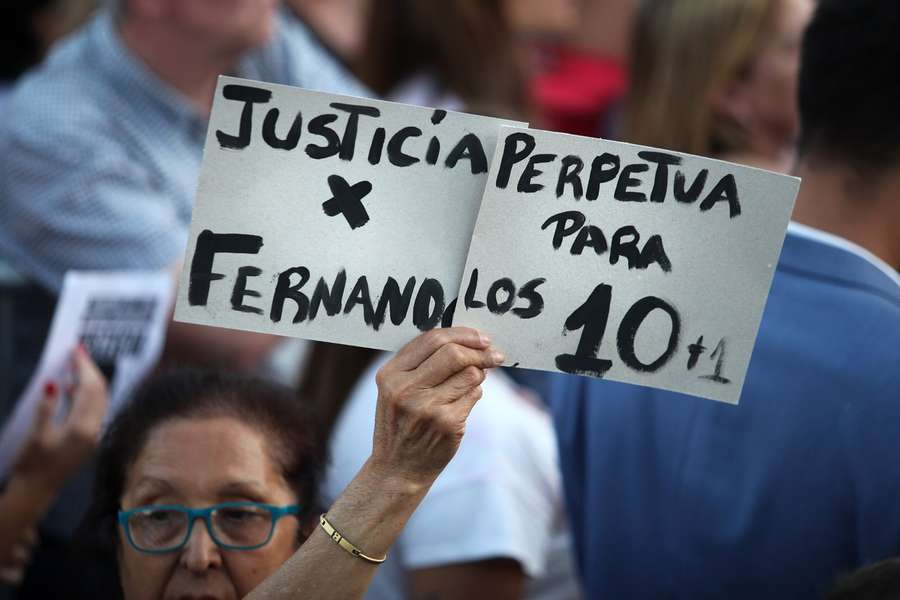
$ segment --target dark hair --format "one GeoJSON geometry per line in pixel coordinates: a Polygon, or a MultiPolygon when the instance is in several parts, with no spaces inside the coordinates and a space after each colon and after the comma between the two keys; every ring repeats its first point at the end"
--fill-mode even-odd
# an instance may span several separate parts
{"type": "Polygon", "coordinates": [[[378,355],[379,351],[366,348],[353,347],[324,342],[312,342],[299,383],[299,392],[301,397],[308,399],[314,411],[318,444],[327,448],[334,427],[350,395],[357,383],[378,355]]]}
{"type": "Polygon", "coordinates": [[[468,110],[497,116],[518,117],[527,116],[527,105],[523,73],[517,55],[512,32],[503,13],[500,0],[373,0],[368,8],[368,19],[365,29],[365,46],[360,59],[359,69],[362,80],[379,94],[386,94],[407,78],[421,71],[431,72],[447,90],[459,96],[468,110]]]}
{"type": "Polygon", "coordinates": [[[34,21],[35,17],[41,13],[53,8],[58,4],[60,0],[17,0],[6,4],[3,10],[4,16],[0,30],[0,79],[7,80],[14,80],[41,60],[44,50],[42,41],[35,30],[34,21]]]}
{"type": "Polygon", "coordinates": [[[318,485],[325,452],[316,443],[313,430],[314,423],[307,406],[290,389],[255,378],[214,371],[178,370],[155,378],[147,383],[118,414],[107,429],[100,446],[92,503],[81,529],[90,539],[87,546],[96,550],[107,551],[114,549],[118,542],[116,518],[128,471],[142,450],[152,432],[161,425],[174,419],[194,418],[233,417],[265,434],[275,461],[281,468],[285,480],[296,494],[301,508],[299,517],[301,534],[309,531],[318,514],[318,485]]]}
{"type": "Polygon", "coordinates": [[[900,559],[895,558],[883,561],[863,568],[841,579],[835,588],[826,595],[825,600],[900,600],[900,559]]]}
{"type": "Polygon", "coordinates": [[[900,2],[880,0],[819,0],[817,9],[804,37],[799,85],[799,100],[801,123],[800,154],[810,158],[845,164],[865,172],[892,166],[900,156],[900,119],[896,116],[900,101],[900,78],[897,74],[900,63],[900,2]]]}

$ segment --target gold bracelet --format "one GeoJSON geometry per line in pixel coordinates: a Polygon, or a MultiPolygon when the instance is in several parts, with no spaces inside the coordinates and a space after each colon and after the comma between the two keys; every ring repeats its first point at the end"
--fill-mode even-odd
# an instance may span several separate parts
{"type": "Polygon", "coordinates": [[[322,528],[329,536],[329,537],[343,549],[353,556],[361,559],[373,564],[381,564],[386,560],[387,555],[381,558],[377,558],[371,557],[363,553],[354,545],[345,538],[332,526],[326,518],[325,513],[320,516],[320,524],[322,528]]]}

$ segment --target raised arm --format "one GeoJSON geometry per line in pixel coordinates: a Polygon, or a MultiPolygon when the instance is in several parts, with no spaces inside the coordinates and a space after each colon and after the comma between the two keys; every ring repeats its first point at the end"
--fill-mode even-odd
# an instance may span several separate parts
{"type": "MultiPolygon", "coordinates": [[[[481,395],[480,385],[487,369],[499,366],[504,359],[479,332],[464,327],[429,331],[413,340],[380,370],[377,377],[379,391],[372,455],[327,513],[327,519],[340,534],[371,558],[384,556],[434,481],[456,452],[463,436],[467,417],[481,395]]],[[[321,527],[317,527],[308,540],[282,568],[249,595],[247,600],[281,600],[303,596],[321,600],[362,598],[375,572],[377,565],[351,555],[332,540],[321,527]]]]}

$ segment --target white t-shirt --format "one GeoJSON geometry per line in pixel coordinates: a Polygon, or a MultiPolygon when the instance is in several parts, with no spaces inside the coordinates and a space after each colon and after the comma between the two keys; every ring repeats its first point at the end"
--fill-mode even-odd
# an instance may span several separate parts
{"type": "MultiPolygon", "coordinates": [[[[484,394],[471,413],[459,451],[429,491],[392,548],[385,563],[380,566],[366,596],[366,600],[395,600],[407,597],[405,571],[496,558],[510,558],[519,562],[528,578],[524,598],[531,600],[568,600],[580,597],[561,487],[556,440],[551,420],[539,402],[521,393],[502,372],[491,371],[483,385],[484,394]]],[[[389,357],[385,354],[372,365],[356,385],[335,426],[330,442],[331,462],[325,476],[324,501],[333,503],[371,454],[377,390],[373,375],[389,357]]]]}

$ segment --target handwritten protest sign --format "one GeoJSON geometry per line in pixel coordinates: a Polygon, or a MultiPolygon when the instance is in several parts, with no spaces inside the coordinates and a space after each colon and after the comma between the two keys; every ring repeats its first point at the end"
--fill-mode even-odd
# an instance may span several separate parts
{"type": "Polygon", "coordinates": [[[796,178],[694,156],[602,140],[504,127],[497,147],[467,261],[455,323],[484,329],[517,366],[582,374],[688,393],[737,404],[799,182],[796,178]]]}
{"type": "Polygon", "coordinates": [[[176,320],[393,350],[422,331],[448,321],[452,314],[467,251],[500,125],[518,123],[433,109],[312,92],[284,86],[221,77],[216,91],[176,311],[176,320]]]}
{"type": "Polygon", "coordinates": [[[30,381],[0,433],[0,476],[6,473],[32,428],[35,414],[43,395],[43,386],[47,381],[66,382],[69,378],[72,353],[78,343],[82,342],[107,379],[110,398],[106,421],[110,420],[135,388],[154,366],[162,350],[166,327],[172,304],[172,281],[169,272],[84,272],[68,271],[66,275],[46,342],[38,365],[30,381]]]}
{"type": "Polygon", "coordinates": [[[484,329],[518,366],[592,375],[737,403],[799,180],[714,160],[614,142],[521,129],[522,124],[425,108],[311,92],[288,87],[222,77],[217,88],[176,312],[177,320],[385,349],[396,349],[420,331],[452,322],[484,329]]]}

